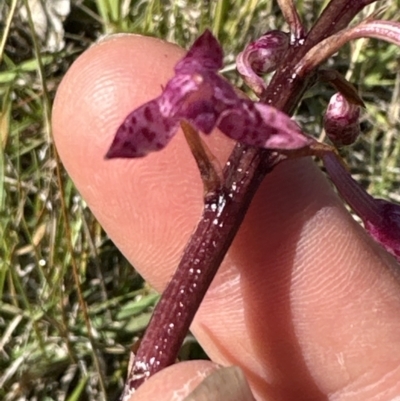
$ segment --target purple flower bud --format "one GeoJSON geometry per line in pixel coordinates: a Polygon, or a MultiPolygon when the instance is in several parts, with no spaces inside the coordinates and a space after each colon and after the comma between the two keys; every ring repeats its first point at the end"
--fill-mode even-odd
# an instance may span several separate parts
{"type": "Polygon", "coordinates": [[[323,161],[328,173],[341,195],[354,211],[363,221],[365,229],[374,240],[380,244],[400,262],[400,205],[389,202],[385,200],[374,198],[365,191],[358,182],[353,179],[347,170],[337,158],[337,156],[330,152],[323,156],[323,161]]]}
{"type": "Polygon", "coordinates": [[[286,52],[289,47],[289,35],[278,30],[274,30],[265,34],[255,41],[251,43],[237,56],[236,63],[237,69],[249,86],[253,89],[256,94],[260,95],[265,88],[265,82],[257,75],[260,75],[274,71],[282,61],[286,52]]]}
{"type": "Polygon", "coordinates": [[[106,157],[134,158],[144,156],[150,152],[159,150],[166,146],[177,131],[181,120],[185,120],[198,130],[208,135],[216,127],[231,138],[250,145],[277,150],[282,149],[288,150],[302,148],[312,143],[313,139],[303,134],[297,124],[284,113],[270,106],[239,97],[233,87],[217,73],[222,64],[223,54],[220,45],[210,32],[206,31],[202,36],[197,39],[185,57],[175,66],[175,75],[168,83],[160,96],[143,105],[129,114],[118,130],[106,157]]]}
{"type": "Polygon", "coordinates": [[[336,147],[340,147],[353,144],[358,137],[360,133],[359,117],[360,117],[360,106],[348,102],[348,101],[341,93],[337,93],[331,97],[324,119],[324,127],[328,137],[336,147]]]}

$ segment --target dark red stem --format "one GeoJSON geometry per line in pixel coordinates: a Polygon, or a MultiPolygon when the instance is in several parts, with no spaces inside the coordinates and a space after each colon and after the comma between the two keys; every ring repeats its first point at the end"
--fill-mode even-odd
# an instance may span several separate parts
{"type": "Polygon", "coordinates": [[[241,169],[234,168],[237,174],[232,175],[230,166],[225,169],[225,185],[215,192],[207,195],[202,217],[184,252],[184,254],[175,274],[163,294],[155,310],[135,358],[132,375],[129,380],[129,388],[136,388],[149,376],[161,369],[174,363],[180,347],[195,314],[243,219],[252,198],[262,179],[279,161],[282,156],[270,152],[263,154],[244,146],[238,146],[235,150],[235,159],[240,161],[241,169]]]}
{"type": "Polygon", "coordinates": [[[313,46],[327,37],[337,32],[342,29],[346,28],[356,15],[364,8],[368,5],[381,0],[337,0],[335,1],[331,1],[323,11],[317,22],[310,31],[307,38],[309,45],[313,46]]]}
{"type": "MultiPolygon", "coordinates": [[[[285,157],[272,152],[237,144],[224,168],[224,178],[220,188],[206,196],[203,214],[195,231],[188,243],[176,272],[168,285],[155,309],[154,313],[136,355],[121,399],[125,399],[149,377],[158,371],[174,363],[182,343],[197,310],[227,251],[242,222],[249,205],[262,179],[285,157]]],[[[275,107],[291,115],[300,101],[304,93],[315,79],[316,71],[310,71],[307,76],[300,77],[293,75],[293,69],[310,48],[323,39],[345,27],[361,9],[376,0],[333,0],[329,4],[303,43],[295,43],[289,51],[284,62],[273,77],[262,101],[275,107]]]]}

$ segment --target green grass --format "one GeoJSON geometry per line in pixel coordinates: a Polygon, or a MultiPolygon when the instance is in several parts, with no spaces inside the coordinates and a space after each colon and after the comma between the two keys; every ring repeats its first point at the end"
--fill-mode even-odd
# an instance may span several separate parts
{"type": "MultiPolygon", "coordinates": [[[[72,2],[72,10],[64,24],[66,46],[60,51],[46,51],[41,40],[34,33],[30,21],[22,18],[19,10],[23,2],[9,1],[1,5],[0,46],[0,362],[0,399],[7,401],[24,399],[59,400],[89,400],[112,399],[120,392],[127,364],[127,350],[134,339],[143,332],[158,295],[147,286],[107,237],[63,170],[54,150],[50,125],[51,105],[58,85],[71,63],[102,34],[125,31],[161,37],[187,47],[205,27],[210,27],[225,47],[227,66],[233,66],[234,57],[246,42],[267,30],[282,27],[283,21],[275,2],[265,0],[217,1],[142,1],[87,0],[72,2]]],[[[356,177],[375,195],[400,202],[398,177],[400,162],[399,120],[399,93],[400,87],[399,48],[376,41],[359,41],[344,49],[331,63],[359,87],[368,111],[363,120],[363,135],[357,144],[343,152],[356,177]]],[[[332,93],[332,89],[317,86],[299,108],[299,118],[309,132],[319,135],[323,111],[332,93]]],[[[304,0],[297,3],[305,21],[310,25],[322,7],[321,1],[304,0]]],[[[381,17],[398,20],[400,0],[389,2],[381,17]]],[[[188,358],[198,351],[189,340],[183,354],[188,358]]],[[[242,84],[230,67],[229,77],[242,84]]]]}

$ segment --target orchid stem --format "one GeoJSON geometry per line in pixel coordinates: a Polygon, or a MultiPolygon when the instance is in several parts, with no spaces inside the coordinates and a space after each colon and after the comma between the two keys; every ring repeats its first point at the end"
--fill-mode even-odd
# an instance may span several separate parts
{"type": "Polygon", "coordinates": [[[259,150],[237,144],[232,156],[232,164],[239,160],[242,169],[233,169],[237,173],[232,174],[231,165],[226,168],[224,172],[226,186],[206,197],[202,217],[184,252],[181,262],[156,307],[136,356],[121,400],[127,400],[132,393],[149,377],[158,371],[174,363],[184,338],[197,310],[227,251],[244,217],[253,196],[266,173],[270,172],[282,159],[277,153],[259,150]]]}

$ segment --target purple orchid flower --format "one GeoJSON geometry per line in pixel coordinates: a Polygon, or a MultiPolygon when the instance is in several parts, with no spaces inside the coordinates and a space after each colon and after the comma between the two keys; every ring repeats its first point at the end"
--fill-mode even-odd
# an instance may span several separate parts
{"type": "Polygon", "coordinates": [[[144,156],[150,152],[159,150],[165,147],[176,133],[181,120],[185,120],[198,130],[208,135],[216,127],[232,139],[251,145],[265,148],[290,150],[303,148],[315,141],[302,133],[298,125],[285,114],[271,106],[240,97],[231,85],[217,73],[223,63],[223,50],[210,31],[206,30],[194,43],[187,54],[175,67],[175,75],[168,83],[160,96],[143,105],[129,114],[117,131],[115,138],[106,156],[108,158],[134,158],[144,156]]]}

